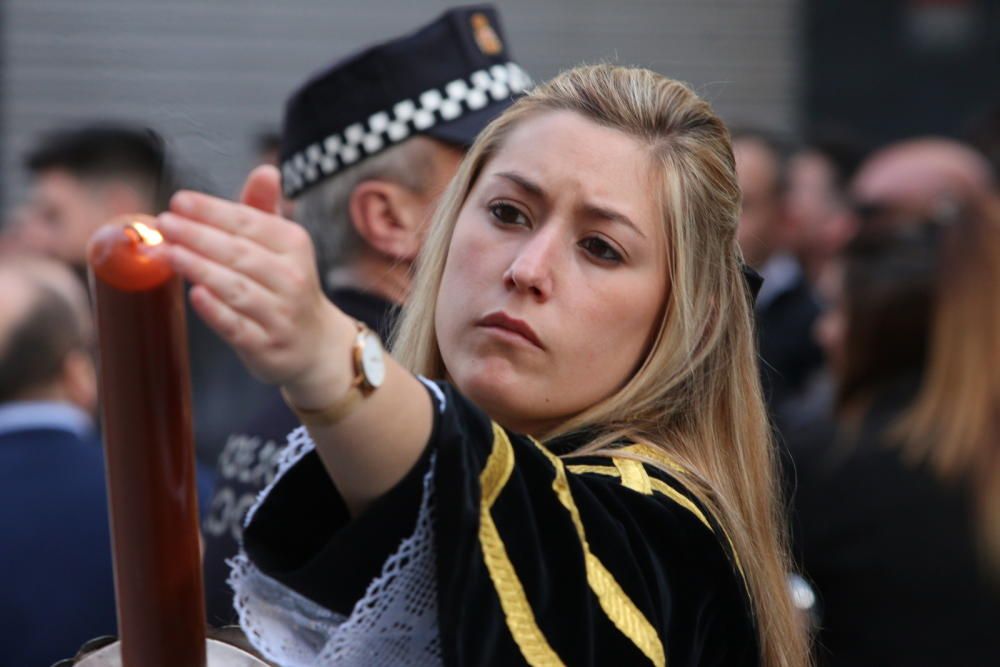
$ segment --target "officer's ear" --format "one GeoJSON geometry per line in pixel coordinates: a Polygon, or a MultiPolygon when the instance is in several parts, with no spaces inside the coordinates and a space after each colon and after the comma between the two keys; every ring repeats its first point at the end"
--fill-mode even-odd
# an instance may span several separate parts
{"type": "Polygon", "coordinates": [[[385,256],[400,261],[413,261],[419,251],[426,214],[426,202],[420,195],[399,184],[378,180],[363,181],[354,188],[349,199],[349,210],[352,223],[358,233],[372,249],[385,256]]]}

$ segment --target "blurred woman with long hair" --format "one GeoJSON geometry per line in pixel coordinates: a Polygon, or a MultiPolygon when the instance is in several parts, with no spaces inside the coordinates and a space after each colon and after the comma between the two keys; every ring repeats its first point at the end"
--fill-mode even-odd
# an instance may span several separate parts
{"type": "Polygon", "coordinates": [[[796,469],[794,541],[804,569],[818,591],[821,622],[817,642],[823,665],[988,665],[1000,663],[1000,638],[995,631],[1000,609],[1000,380],[994,371],[1000,363],[1000,212],[995,201],[983,201],[932,215],[886,209],[874,213],[845,254],[827,291],[832,305],[817,327],[838,384],[836,436],[819,438],[816,431],[788,435],[796,469]]]}

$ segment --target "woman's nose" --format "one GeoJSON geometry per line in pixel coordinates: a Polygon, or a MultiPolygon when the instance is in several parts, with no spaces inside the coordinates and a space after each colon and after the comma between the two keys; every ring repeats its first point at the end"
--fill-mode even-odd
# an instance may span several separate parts
{"type": "Polygon", "coordinates": [[[510,289],[532,294],[536,299],[545,300],[551,295],[554,284],[553,280],[560,250],[556,234],[539,231],[534,234],[522,244],[503,277],[505,285],[510,289]]]}

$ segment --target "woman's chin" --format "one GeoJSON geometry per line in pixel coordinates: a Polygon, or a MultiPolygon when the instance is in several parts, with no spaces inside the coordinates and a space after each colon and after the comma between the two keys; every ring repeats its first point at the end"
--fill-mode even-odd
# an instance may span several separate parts
{"type": "Polygon", "coordinates": [[[463,394],[487,413],[492,420],[513,431],[534,435],[544,432],[558,419],[538,408],[548,404],[547,400],[525,393],[526,383],[514,376],[499,376],[475,375],[456,385],[463,394]]]}
{"type": "Polygon", "coordinates": [[[495,409],[501,409],[505,412],[516,404],[519,394],[523,394],[524,384],[514,373],[506,372],[490,372],[482,370],[463,376],[452,376],[459,390],[467,397],[475,403],[492,414],[495,409]]]}

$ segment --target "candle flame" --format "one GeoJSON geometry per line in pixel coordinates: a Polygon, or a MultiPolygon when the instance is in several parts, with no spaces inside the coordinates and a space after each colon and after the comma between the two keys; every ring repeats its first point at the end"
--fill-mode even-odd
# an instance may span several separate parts
{"type": "Polygon", "coordinates": [[[164,241],[164,238],[160,232],[154,228],[140,221],[135,221],[130,224],[130,228],[136,232],[143,243],[151,246],[158,245],[164,241]]]}

